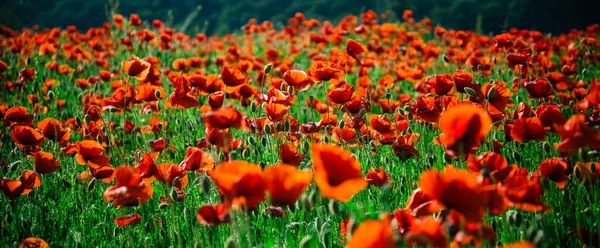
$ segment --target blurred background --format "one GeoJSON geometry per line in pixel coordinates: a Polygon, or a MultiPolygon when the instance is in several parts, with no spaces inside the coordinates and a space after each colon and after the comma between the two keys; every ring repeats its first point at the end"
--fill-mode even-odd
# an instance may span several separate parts
{"type": "Polygon", "coordinates": [[[432,18],[434,24],[441,25],[449,29],[469,29],[487,33],[500,33],[511,27],[538,30],[551,33],[566,32],[574,28],[583,29],[588,25],[600,22],[600,0],[410,0],[366,0],[344,1],[322,0],[202,0],[198,1],[190,0],[7,0],[0,10],[0,23],[15,29],[38,24],[42,27],[65,27],[69,25],[75,25],[83,31],[90,27],[97,27],[109,19],[111,9],[115,9],[126,17],[131,13],[136,13],[145,21],[151,22],[155,18],[165,22],[167,26],[178,28],[185,23],[186,18],[190,20],[185,30],[189,33],[204,32],[209,34],[216,33],[228,33],[237,30],[251,18],[255,18],[260,22],[267,20],[272,21],[276,26],[286,24],[288,18],[301,11],[308,18],[336,21],[346,15],[357,15],[369,9],[382,13],[389,11],[400,17],[404,9],[412,9],[417,20],[426,17],[432,18]],[[198,12],[198,5],[202,7],[198,12]]]}

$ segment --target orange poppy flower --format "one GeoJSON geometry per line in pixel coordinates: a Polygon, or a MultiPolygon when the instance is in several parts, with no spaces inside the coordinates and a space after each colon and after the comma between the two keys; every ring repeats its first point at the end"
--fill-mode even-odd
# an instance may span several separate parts
{"type": "Polygon", "coordinates": [[[388,119],[385,115],[380,115],[374,114],[370,116],[369,121],[369,126],[373,129],[380,133],[387,133],[392,131],[392,121],[388,119]]]}
{"type": "Polygon", "coordinates": [[[131,214],[118,217],[114,219],[114,223],[118,226],[136,225],[140,223],[141,221],[141,216],[137,213],[135,214],[131,214]]]}
{"type": "Polygon", "coordinates": [[[522,102],[518,104],[517,108],[514,113],[513,117],[516,121],[516,119],[527,118],[535,117],[535,113],[531,107],[527,104],[523,102],[522,102]]]}
{"type": "Polygon", "coordinates": [[[368,183],[370,185],[375,185],[373,186],[381,187],[390,182],[391,177],[388,173],[384,171],[383,167],[379,167],[376,171],[373,167],[370,167],[369,171],[365,177],[365,179],[368,183]]]}
{"type": "Polygon", "coordinates": [[[559,105],[554,103],[544,103],[537,106],[535,112],[538,118],[541,122],[544,127],[549,127],[553,129],[555,124],[559,125],[563,125],[567,120],[565,116],[561,113],[559,105]]]}
{"type": "Polygon", "coordinates": [[[474,90],[480,90],[478,85],[474,83],[473,82],[473,76],[470,72],[463,70],[456,70],[452,76],[455,84],[456,90],[460,93],[466,93],[465,88],[470,88],[474,90]]]}
{"type": "Polygon", "coordinates": [[[354,59],[360,64],[362,64],[361,60],[357,56],[368,51],[365,45],[362,44],[357,41],[352,39],[348,39],[346,45],[346,53],[352,57],[354,59]]]}
{"type": "Polygon", "coordinates": [[[257,205],[265,200],[265,192],[266,186],[262,177],[262,171],[260,166],[242,161],[229,161],[218,166],[213,170],[208,172],[208,174],[215,182],[228,201],[231,203],[234,209],[245,209],[243,206],[250,210],[255,209],[257,205]]]}
{"type": "Polygon", "coordinates": [[[391,222],[387,217],[382,220],[368,220],[361,223],[352,234],[352,236],[346,245],[347,248],[363,247],[376,248],[392,248],[397,247],[392,229],[391,222]]]}
{"type": "Polygon", "coordinates": [[[289,70],[284,73],[284,74],[283,78],[288,85],[292,86],[295,90],[300,92],[309,89],[314,83],[313,79],[307,75],[307,73],[303,71],[297,70],[289,70]]]}
{"type": "Polygon", "coordinates": [[[506,180],[513,173],[517,165],[509,166],[507,160],[500,154],[493,152],[487,152],[483,154],[476,157],[472,156],[472,155],[468,157],[467,162],[467,167],[470,171],[478,173],[490,173],[490,176],[497,182],[502,182],[506,180]]]}
{"type": "Polygon", "coordinates": [[[282,120],[285,115],[290,108],[290,106],[279,103],[268,103],[264,105],[267,115],[270,120],[274,122],[278,122],[282,120]]]}
{"type": "Polygon", "coordinates": [[[281,144],[279,147],[279,152],[280,158],[282,163],[297,166],[301,165],[300,164],[304,159],[304,154],[300,153],[297,146],[292,144],[281,144]]]}
{"type": "Polygon", "coordinates": [[[205,226],[215,226],[226,223],[230,223],[229,206],[226,204],[218,204],[214,205],[204,205],[199,208],[197,212],[197,218],[200,223],[205,226]]]}
{"type": "Polygon", "coordinates": [[[440,219],[429,217],[425,217],[427,218],[416,219],[410,227],[410,229],[406,235],[404,240],[410,247],[417,245],[435,247],[449,247],[448,241],[443,228],[442,227],[442,222],[440,219]]]}
{"type": "Polygon", "coordinates": [[[124,72],[140,81],[144,80],[147,76],[150,70],[151,66],[150,62],[145,61],[134,55],[132,55],[129,61],[122,61],[121,65],[124,72]]]}
{"type": "Polygon", "coordinates": [[[43,135],[34,129],[28,126],[15,126],[11,129],[10,134],[15,143],[24,146],[39,146],[43,144],[45,139],[43,135]]]}
{"type": "Polygon", "coordinates": [[[425,84],[431,91],[431,93],[433,93],[437,95],[445,95],[453,93],[453,91],[455,84],[452,76],[445,74],[436,74],[425,79],[425,84]]]}
{"type": "Polygon", "coordinates": [[[354,86],[350,84],[344,83],[343,83],[332,89],[327,90],[327,96],[330,102],[341,104],[348,102],[351,98],[354,92],[354,86]]]}
{"type": "Polygon", "coordinates": [[[30,170],[26,170],[21,173],[21,176],[17,179],[4,179],[0,180],[0,187],[5,195],[9,198],[14,198],[20,196],[25,195],[29,193],[36,187],[40,187],[42,184],[40,179],[38,175],[34,172],[30,170]]]}
{"type": "Polygon", "coordinates": [[[403,159],[407,159],[413,157],[419,157],[420,155],[419,151],[414,148],[415,135],[412,134],[412,133],[408,133],[404,135],[397,135],[396,139],[392,145],[392,149],[395,155],[400,158],[403,159]]]}
{"type": "Polygon", "coordinates": [[[28,113],[28,109],[22,106],[15,106],[10,108],[4,112],[4,119],[12,123],[14,123],[18,125],[22,125],[31,126],[31,124],[34,118],[33,114],[28,113]]]}
{"type": "Polygon", "coordinates": [[[543,194],[543,189],[538,177],[534,177],[528,180],[527,175],[521,175],[515,174],[514,176],[510,177],[503,183],[502,188],[503,192],[514,207],[528,212],[549,211],[552,209],[545,205],[540,199],[543,194]]]}
{"type": "Polygon", "coordinates": [[[62,123],[54,118],[47,118],[38,123],[38,129],[40,129],[42,133],[46,138],[62,144],[69,140],[71,134],[70,130],[63,128],[62,123]]]}
{"type": "Polygon", "coordinates": [[[513,125],[512,130],[511,128],[510,134],[513,139],[518,142],[523,143],[527,142],[531,140],[543,141],[546,136],[546,132],[543,125],[538,118],[522,118],[516,120],[513,125]]]}
{"type": "Polygon", "coordinates": [[[339,146],[331,144],[315,144],[312,145],[312,160],[314,168],[315,177],[315,181],[323,196],[329,198],[346,202],[359,191],[363,189],[367,186],[367,181],[363,179],[361,166],[357,159],[354,158],[350,152],[339,146]]]}
{"type": "Polygon", "coordinates": [[[51,153],[43,152],[37,152],[33,154],[34,160],[34,168],[37,173],[45,174],[49,174],[54,172],[58,170],[60,168],[60,164],[57,158],[54,157],[51,153]]]}
{"type": "Polygon", "coordinates": [[[561,138],[561,142],[554,145],[559,152],[564,152],[572,154],[578,150],[585,147],[589,147],[593,150],[600,150],[600,131],[588,127],[585,122],[585,115],[574,115],[566,122],[561,126],[557,124],[554,124],[554,128],[561,138]]]}
{"type": "Polygon", "coordinates": [[[136,93],[132,85],[131,84],[127,84],[122,86],[121,86],[111,94],[111,96],[105,99],[104,100],[104,105],[106,106],[110,106],[122,109],[128,108],[130,104],[135,102],[135,97],[136,93]]]}
{"type": "Polygon", "coordinates": [[[49,244],[45,241],[42,239],[33,237],[29,237],[22,241],[20,245],[19,244],[19,248],[50,248],[49,244]]]}
{"type": "Polygon", "coordinates": [[[119,208],[127,206],[136,206],[145,203],[152,197],[153,189],[150,185],[145,184],[134,167],[122,166],[117,168],[114,172],[116,179],[116,184],[106,189],[104,193],[104,201],[113,201],[112,205],[119,208]]]}
{"type": "Polygon", "coordinates": [[[241,113],[231,105],[228,105],[209,112],[204,115],[203,119],[206,124],[211,127],[220,129],[235,128],[241,128],[243,125],[243,117],[241,113]]]}
{"type": "Polygon", "coordinates": [[[154,177],[163,184],[165,185],[174,187],[180,194],[179,198],[183,196],[182,188],[186,188],[189,182],[189,178],[186,171],[180,170],[178,164],[168,163],[157,164],[158,170],[154,177]]]}
{"type": "Polygon", "coordinates": [[[308,184],[312,181],[312,172],[299,170],[295,166],[284,164],[267,167],[263,174],[263,179],[266,186],[266,191],[269,192],[271,204],[278,206],[289,205],[293,205],[307,188],[308,184]]]}
{"type": "Polygon", "coordinates": [[[195,147],[187,147],[186,150],[186,154],[185,158],[179,165],[180,170],[192,170],[196,171],[200,170],[207,171],[213,169],[214,164],[208,163],[211,161],[203,161],[208,156],[202,149],[195,147]]]}
{"type": "Polygon", "coordinates": [[[163,87],[145,83],[143,84],[138,84],[135,88],[135,101],[138,102],[146,101],[147,102],[156,101],[164,98],[166,93],[163,87]]]}
{"type": "Polygon", "coordinates": [[[220,108],[223,104],[225,97],[225,95],[223,91],[218,91],[210,94],[208,98],[208,102],[211,108],[214,109],[220,108]]]}
{"type": "Polygon", "coordinates": [[[154,162],[151,153],[143,153],[143,154],[135,168],[136,168],[139,173],[139,177],[142,178],[149,178],[153,176],[158,172],[158,168],[154,162]]]}
{"type": "Polygon", "coordinates": [[[550,179],[552,181],[554,181],[559,188],[563,189],[565,185],[565,181],[569,180],[571,178],[567,175],[571,173],[567,171],[568,167],[565,162],[558,158],[548,158],[540,163],[537,170],[533,175],[539,176],[550,179]]]}
{"type": "Polygon", "coordinates": [[[317,81],[331,81],[331,83],[336,83],[343,79],[343,72],[336,68],[334,63],[330,62],[322,61],[314,61],[311,65],[307,73],[317,81]]]}
{"type": "Polygon", "coordinates": [[[415,211],[418,212],[425,211],[422,213],[434,213],[446,208],[453,209],[464,215],[467,221],[478,222],[482,220],[485,202],[478,188],[477,178],[471,174],[462,170],[458,170],[451,166],[447,166],[443,173],[436,170],[427,171],[422,174],[419,180],[419,185],[424,194],[432,200],[418,207],[415,211]]]}
{"type": "Polygon", "coordinates": [[[104,152],[104,148],[101,144],[96,141],[90,140],[84,140],[76,143],[77,147],[77,153],[75,157],[78,164],[83,165],[91,161],[94,162],[96,158],[101,157],[103,152],[104,152]]]}
{"type": "Polygon", "coordinates": [[[118,29],[123,29],[124,27],[124,17],[120,14],[115,14],[113,17],[113,22],[118,29]]]}
{"type": "Polygon", "coordinates": [[[237,68],[230,66],[223,66],[221,69],[221,78],[223,82],[227,87],[226,90],[228,93],[232,92],[236,89],[243,84],[247,83],[250,79],[245,75],[237,68]]]}
{"type": "Polygon", "coordinates": [[[460,105],[460,106],[449,109],[444,112],[440,118],[439,123],[440,130],[442,131],[441,141],[445,145],[447,153],[452,156],[461,156],[470,152],[472,148],[479,146],[479,142],[484,139],[486,135],[492,129],[492,121],[490,117],[485,111],[478,107],[471,105],[460,105]]]}

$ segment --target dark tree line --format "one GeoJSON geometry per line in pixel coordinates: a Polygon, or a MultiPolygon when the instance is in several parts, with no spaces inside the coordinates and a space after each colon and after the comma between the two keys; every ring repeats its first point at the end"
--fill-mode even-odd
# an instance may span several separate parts
{"type": "MultiPolygon", "coordinates": [[[[202,8],[189,26],[188,32],[226,33],[239,28],[251,18],[285,24],[288,18],[301,11],[309,18],[317,18],[321,20],[337,20],[348,14],[357,15],[369,9],[382,13],[389,10],[400,16],[404,9],[413,9],[416,18],[429,17],[435,23],[451,29],[474,29],[478,27],[485,32],[501,32],[510,27],[516,27],[528,29],[536,29],[546,32],[566,32],[573,28],[581,29],[592,23],[600,23],[600,0],[594,0],[409,0],[357,0],[353,1],[311,0],[294,1],[288,0],[200,0],[119,0],[117,11],[127,16],[131,13],[137,13],[144,20],[160,19],[175,27],[180,26],[189,14],[201,4],[202,8]]],[[[0,23],[13,28],[29,27],[36,23],[43,27],[49,27],[75,25],[84,30],[90,27],[99,26],[107,20],[109,5],[107,0],[8,0],[0,10],[0,23]]]]}

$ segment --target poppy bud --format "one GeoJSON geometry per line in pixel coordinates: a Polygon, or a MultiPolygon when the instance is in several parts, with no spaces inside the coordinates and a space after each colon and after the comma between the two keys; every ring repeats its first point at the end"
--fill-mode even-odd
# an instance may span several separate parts
{"type": "MultiPolygon", "coordinates": [[[[173,188],[170,193],[171,200],[174,202],[178,202],[178,198],[179,198],[178,196],[179,194],[176,189],[173,188]]],[[[176,178],[173,183],[178,179],[176,178]]]]}
{"type": "Polygon", "coordinates": [[[317,204],[319,200],[319,194],[317,194],[317,193],[313,191],[309,196],[309,199],[308,200],[311,207],[311,208],[317,205],[317,204]]]}
{"type": "Polygon", "coordinates": [[[364,118],[366,114],[366,110],[365,108],[361,108],[358,114],[358,117],[363,118],[364,118]]]}
{"type": "Polygon", "coordinates": [[[247,140],[247,143],[251,146],[255,146],[256,144],[256,138],[255,140],[254,136],[249,136],[247,140]]]}
{"type": "Polygon", "coordinates": [[[511,210],[506,212],[509,225],[514,226],[520,226],[522,222],[522,215],[517,211],[511,210]]]}
{"type": "Polygon", "coordinates": [[[281,128],[281,123],[280,122],[276,122],[275,124],[274,122],[274,127],[275,131],[282,129],[281,128]]]}
{"type": "Polygon", "coordinates": [[[443,61],[447,63],[450,63],[449,58],[445,55],[443,55],[443,61]]]}
{"type": "Polygon", "coordinates": [[[295,88],[293,87],[289,87],[288,86],[287,91],[290,95],[293,95],[295,91],[295,88]]]}
{"type": "Polygon", "coordinates": [[[289,121],[290,120],[286,120],[284,123],[284,130],[286,131],[290,131],[291,127],[291,125],[289,121]]]}
{"type": "Polygon", "coordinates": [[[160,99],[161,95],[161,92],[159,90],[155,90],[154,94],[155,96],[155,97],[160,99]]]}
{"type": "Polygon", "coordinates": [[[263,136],[261,139],[261,143],[263,147],[266,147],[268,143],[268,141],[267,136],[263,136]]]}
{"type": "Polygon", "coordinates": [[[385,99],[390,100],[391,98],[391,94],[390,93],[386,93],[385,95],[385,99]]]}
{"type": "Polygon", "coordinates": [[[489,90],[486,97],[488,101],[494,97],[496,92],[496,86],[492,86],[489,90]]]}
{"type": "Polygon", "coordinates": [[[256,104],[253,100],[253,102],[251,102],[250,106],[251,112],[254,112],[252,113],[256,112],[257,108],[256,104]]]}
{"type": "Polygon", "coordinates": [[[53,100],[55,95],[53,91],[49,91],[48,90],[47,95],[50,100],[53,100]]]}
{"type": "Polygon", "coordinates": [[[476,92],[474,91],[475,90],[469,87],[465,87],[464,90],[468,95],[472,97],[476,97],[476,92]]]}
{"type": "Polygon", "coordinates": [[[543,142],[543,148],[546,153],[549,153],[551,150],[551,145],[547,142],[543,142]]]}
{"type": "Polygon", "coordinates": [[[204,176],[202,179],[201,184],[202,189],[205,194],[208,194],[210,191],[212,187],[211,181],[209,177],[208,176],[204,176]]]}
{"type": "Polygon", "coordinates": [[[310,147],[310,145],[308,141],[304,143],[303,144],[303,150],[305,151],[309,151],[310,147]]]}
{"type": "Polygon", "coordinates": [[[270,64],[267,64],[264,68],[264,73],[267,74],[271,72],[273,65],[269,63],[270,64]]]}
{"type": "Polygon", "coordinates": [[[282,82],[280,86],[280,91],[286,91],[287,84],[284,82],[282,82]]]}
{"type": "Polygon", "coordinates": [[[305,235],[300,242],[299,247],[302,248],[317,247],[319,246],[318,241],[318,239],[311,235],[305,235]]]}
{"type": "Polygon", "coordinates": [[[102,143],[103,141],[103,137],[100,135],[99,134],[96,138],[96,140],[98,143],[102,143]]]}
{"type": "Polygon", "coordinates": [[[176,117],[175,122],[177,125],[181,124],[181,121],[178,117],[177,119],[176,117]]]}
{"type": "Polygon", "coordinates": [[[270,125],[266,124],[265,124],[264,128],[264,132],[267,134],[270,134],[271,133],[271,129],[270,125]]]}
{"type": "Polygon", "coordinates": [[[242,158],[248,158],[249,154],[248,155],[249,151],[248,149],[244,149],[242,152],[242,158]]]}
{"type": "Polygon", "coordinates": [[[338,124],[339,128],[342,129],[343,129],[345,125],[345,121],[344,120],[340,120],[338,124]]]}
{"type": "Polygon", "coordinates": [[[496,65],[497,63],[497,59],[495,56],[493,59],[493,64],[496,65]]]}
{"type": "Polygon", "coordinates": [[[157,126],[158,130],[161,131],[162,131],[163,125],[162,123],[158,123],[157,126]]]}

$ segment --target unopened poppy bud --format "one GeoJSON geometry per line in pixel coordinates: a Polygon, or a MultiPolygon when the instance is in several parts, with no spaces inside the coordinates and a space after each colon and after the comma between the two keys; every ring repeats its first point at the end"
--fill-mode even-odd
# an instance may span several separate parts
{"type": "Polygon", "coordinates": [[[176,117],[175,122],[177,125],[181,124],[181,121],[178,117],[177,119],[176,117]]]}
{"type": "Polygon", "coordinates": [[[92,178],[88,184],[87,186],[87,190],[90,191],[94,189],[96,185],[96,178],[92,178]]]}
{"type": "Polygon", "coordinates": [[[228,237],[225,243],[225,248],[237,248],[238,246],[238,245],[236,241],[234,236],[233,235],[228,237]]]}
{"type": "Polygon", "coordinates": [[[164,124],[161,123],[157,124],[157,127],[159,131],[161,131],[163,127],[163,125],[164,124]]]}
{"type": "Polygon", "coordinates": [[[590,171],[592,174],[596,174],[598,170],[598,166],[597,163],[593,162],[592,162],[590,166],[590,171]]]}
{"type": "Polygon", "coordinates": [[[287,91],[290,95],[293,95],[295,91],[295,88],[293,87],[289,87],[288,86],[287,91]]]}
{"type": "Polygon", "coordinates": [[[267,134],[270,134],[271,133],[271,129],[270,125],[266,124],[265,124],[264,128],[264,132],[267,134]]]}
{"type": "Polygon", "coordinates": [[[344,120],[340,120],[338,124],[339,128],[342,129],[345,127],[345,121],[344,120]]]}
{"type": "Polygon", "coordinates": [[[476,92],[474,91],[475,90],[469,87],[465,87],[464,90],[469,96],[476,97],[476,92]]]}
{"type": "Polygon", "coordinates": [[[241,156],[242,154],[242,158],[248,158],[249,154],[249,150],[247,149],[245,149],[243,150],[241,156]]]}
{"type": "Polygon", "coordinates": [[[96,138],[96,140],[98,143],[102,143],[103,141],[103,137],[100,135],[99,134],[96,138]]]}
{"type": "Polygon", "coordinates": [[[336,216],[339,211],[339,204],[334,200],[330,200],[328,205],[328,209],[329,211],[332,216],[336,216]]]}
{"type": "MultiPolygon", "coordinates": [[[[178,197],[179,199],[178,195],[179,195],[176,189],[172,189],[170,193],[170,197],[173,202],[178,202],[178,197]]],[[[174,182],[175,184],[175,179],[174,182]]]]}
{"type": "Polygon", "coordinates": [[[309,96],[310,104],[312,105],[314,101],[314,96],[310,95],[312,96],[309,96]]]}
{"type": "Polygon", "coordinates": [[[276,130],[280,130],[281,128],[281,123],[280,122],[276,122],[274,125],[274,129],[276,130]]]}
{"type": "Polygon", "coordinates": [[[256,112],[257,108],[257,106],[255,102],[253,102],[255,101],[251,102],[250,106],[251,112],[256,112]]]}
{"type": "Polygon", "coordinates": [[[261,139],[261,143],[263,147],[266,147],[268,143],[268,141],[267,136],[263,136],[261,139]]]}
{"type": "Polygon", "coordinates": [[[385,99],[390,100],[391,98],[391,94],[390,93],[386,93],[385,95],[385,99]]]}
{"type": "Polygon", "coordinates": [[[307,248],[318,247],[318,239],[315,237],[311,235],[305,235],[301,240],[299,246],[301,248],[307,248]]]}
{"type": "Polygon", "coordinates": [[[267,74],[271,72],[273,65],[269,63],[270,64],[267,64],[264,68],[264,73],[267,74]]]}
{"type": "Polygon", "coordinates": [[[450,62],[449,58],[445,55],[443,55],[443,61],[447,63],[451,63],[450,62]]]}
{"type": "Polygon", "coordinates": [[[47,95],[50,100],[53,100],[55,95],[53,91],[48,91],[47,95]]]}
{"type": "Polygon", "coordinates": [[[310,206],[311,208],[317,205],[317,204],[319,200],[319,195],[315,192],[313,191],[309,196],[309,197],[308,201],[309,199],[310,206]]]}
{"type": "Polygon", "coordinates": [[[497,59],[495,56],[493,59],[493,63],[494,65],[497,64],[497,59]]]}
{"type": "Polygon", "coordinates": [[[252,146],[255,146],[256,144],[256,140],[254,136],[249,136],[247,139],[247,143],[252,146]]]}
{"type": "Polygon", "coordinates": [[[82,122],[80,117],[78,116],[74,119],[76,120],[76,123],[78,126],[82,126],[82,122]]]}
{"type": "Polygon", "coordinates": [[[108,110],[109,110],[109,112],[113,113],[118,112],[119,109],[115,107],[110,106],[108,110]]]}
{"type": "Polygon", "coordinates": [[[280,87],[280,91],[286,91],[287,84],[283,82],[284,83],[281,83],[280,87]]]}
{"type": "Polygon", "coordinates": [[[309,151],[310,147],[310,146],[309,142],[305,142],[304,144],[303,142],[303,150],[305,151],[309,151]]]}
{"type": "Polygon", "coordinates": [[[161,92],[157,90],[154,92],[155,97],[157,98],[161,98],[161,92]]]}
{"type": "Polygon", "coordinates": [[[208,176],[204,176],[202,179],[201,184],[202,189],[205,194],[208,194],[210,191],[212,187],[212,184],[210,178],[208,176]]]}
{"type": "Polygon", "coordinates": [[[291,127],[290,121],[288,120],[287,119],[284,123],[284,130],[286,131],[290,131],[291,127]]]}

